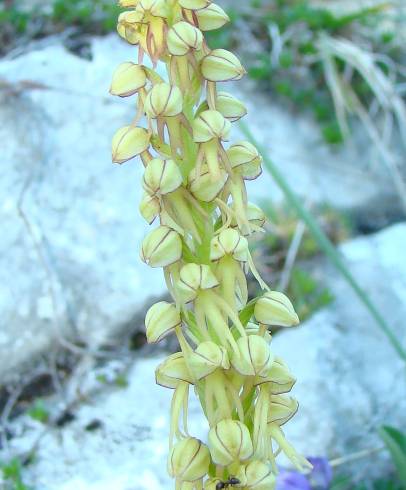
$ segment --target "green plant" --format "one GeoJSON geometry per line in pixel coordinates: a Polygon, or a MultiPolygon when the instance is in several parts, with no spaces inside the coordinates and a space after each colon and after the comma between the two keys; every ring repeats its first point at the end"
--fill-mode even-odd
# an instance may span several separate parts
{"type": "Polygon", "coordinates": [[[261,172],[261,158],[255,146],[244,140],[224,147],[232,123],[247,114],[244,104],[227,92],[219,91],[216,83],[240,79],[246,73],[237,57],[225,49],[211,49],[202,34],[226,25],[228,17],[220,7],[208,0],[121,0],[121,6],[130,8],[119,16],[118,33],[130,43],[138,45],[138,65],[127,61],[118,67],[113,77],[110,93],[122,97],[137,95],[137,111],[133,122],[115,132],[112,144],[113,161],[120,164],[139,156],[144,166],[143,187],[145,192],[140,205],[141,214],[149,224],[158,221],[158,226],[145,237],[141,249],[141,259],[151,267],[162,267],[167,286],[174,302],[161,301],[150,308],[145,320],[148,343],[154,343],[175,332],[181,349],[169,357],[155,370],[158,384],[174,390],[171,409],[169,472],[176,479],[176,490],[215,490],[236,485],[247,490],[271,490],[275,486],[276,455],[282,451],[299,470],[310,465],[286,440],[280,427],[296,413],[298,403],[287,395],[295,381],[283,361],[271,353],[268,327],[292,327],[300,322],[288,298],[280,292],[270,291],[257,272],[250,253],[247,237],[263,228],[264,215],[261,209],[247,201],[245,180],[257,178],[261,172]],[[192,436],[188,431],[187,412],[189,390],[193,386],[208,422],[208,445],[192,436]],[[259,297],[249,301],[245,274],[250,269],[263,290],[259,297]],[[163,78],[144,61],[148,57],[155,66],[159,59],[168,71],[163,78]]]}
{"type": "Polygon", "coordinates": [[[49,418],[49,413],[43,401],[39,399],[37,399],[31,407],[27,410],[27,414],[33,419],[38,421],[42,423],[47,423],[49,418]]]}
{"type": "Polygon", "coordinates": [[[14,458],[6,463],[0,463],[0,470],[2,471],[4,484],[5,484],[4,490],[30,490],[30,487],[25,484],[23,480],[22,473],[22,466],[21,462],[18,458],[14,458]]]}
{"type": "MultiPolygon", "coordinates": [[[[360,112],[364,106],[367,114],[370,103],[382,102],[384,90],[377,94],[374,83],[377,78],[376,74],[380,72],[379,78],[386,77],[384,91],[390,90],[393,99],[388,99],[389,104],[382,107],[383,111],[390,111],[398,119],[399,100],[395,108],[394,100],[399,99],[393,79],[405,80],[402,68],[402,40],[396,29],[396,24],[392,23],[387,13],[392,5],[385,1],[371,7],[355,7],[351,13],[334,13],[327,7],[315,6],[310,0],[265,0],[253,3],[251,9],[244,11],[244,22],[249,24],[254,35],[262,40],[265,52],[259,52],[254,56],[247,56],[249,74],[254,78],[266,82],[275,93],[289,100],[294,107],[311,111],[321,126],[322,135],[329,144],[342,143],[349,133],[345,113],[359,117],[373,140],[377,138],[364,123],[365,115],[360,112]],[[344,41],[358,50],[355,65],[348,50],[339,52],[326,43],[327,38],[333,43],[344,41]],[[367,72],[357,69],[368,57],[372,59],[367,72]],[[386,30],[381,30],[380,25],[387,25],[386,30]],[[331,69],[332,65],[335,69],[333,80],[331,69]]],[[[404,121],[400,121],[400,132],[404,133],[404,121]]],[[[229,42],[239,42],[237,36],[229,42]]]]}
{"type": "Polygon", "coordinates": [[[79,25],[86,29],[94,30],[95,27],[102,32],[108,32],[112,30],[116,23],[117,16],[120,11],[119,6],[107,0],[72,0],[69,2],[62,0],[54,0],[52,14],[52,18],[54,22],[62,23],[65,25],[79,25]]]}
{"type": "Polygon", "coordinates": [[[382,426],[379,431],[380,435],[391,455],[392,461],[396,469],[399,479],[401,489],[406,490],[406,435],[394,427],[386,426],[382,426]]]}

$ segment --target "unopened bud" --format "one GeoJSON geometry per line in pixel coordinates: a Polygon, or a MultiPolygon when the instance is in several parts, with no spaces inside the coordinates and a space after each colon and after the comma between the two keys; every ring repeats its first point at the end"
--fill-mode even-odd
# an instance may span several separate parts
{"type": "MultiPolygon", "coordinates": [[[[247,335],[261,335],[260,332],[260,328],[258,324],[252,322],[248,322],[245,329],[247,335]]],[[[269,332],[267,330],[263,335],[264,339],[269,343],[271,342],[272,338],[269,332]]],[[[263,377],[259,379],[263,380],[263,377]]]]}
{"type": "Polygon", "coordinates": [[[148,224],[152,224],[153,222],[159,214],[161,210],[161,205],[159,200],[156,196],[152,196],[145,192],[139,206],[139,210],[142,216],[147,222],[148,224]]]}
{"type": "Polygon", "coordinates": [[[257,150],[251,143],[244,141],[231,145],[227,152],[232,168],[246,179],[250,180],[258,177],[261,173],[261,167],[262,159],[257,150]]]}
{"type": "Polygon", "coordinates": [[[200,113],[193,123],[193,137],[195,142],[200,143],[206,142],[215,139],[225,140],[230,132],[231,126],[230,122],[226,120],[222,114],[218,111],[212,110],[207,110],[200,113]]]}
{"type": "Polygon", "coordinates": [[[214,463],[223,466],[227,466],[237,461],[244,461],[251,457],[253,453],[253,446],[250,434],[248,429],[244,424],[239,421],[229,419],[225,419],[220,421],[217,425],[210,430],[208,438],[208,443],[212,459],[214,463]]]}
{"type": "Polygon", "coordinates": [[[123,163],[133,158],[148,149],[150,142],[150,134],[145,129],[131,126],[126,126],[121,128],[114,134],[112,142],[112,159],[114,163],[123,163]]]}
{"type": "Polygon", "coordinates": [[[202,167],[200,176],[196,176],[196,168],[192,169],[189,175],[189,185],[191,193],[198,199],[205,202],[210,202],[214,200],[222,190],[229,176],[223,168],[220,171],[221,178],[213,181],[207,165],[206,163],[202,167]]]}
{"type": "Polygon", "coordinates": [[[247,110],[244,104],[239,100],[230,94],[226,92],[218,92],[216,104],[217,109],[224,117],[232,122],[234,122],[238,120],[247,114],[247,110]]]}
{"type": "Polygon", "coordinates": [[[166,226],[160,226],[148,234],[143,241],[141,251],[141,259],[148,265],[152,267],[165,267],[176,262],[181,258],[182,252],[182,241],[180,235],[172,229],[166,226]]]}
{"type": "Polygon", "coordinates": [[[140,28],[141,24],[140,23],[142,19],[142,15],[137,12],[127,11],[120,14],[118,18],[117,31],[120,36],[128,42],[133,45],[138,44],[139,40],[140,28]]]}
{"type": "MultiPolygon", "coordinates": [[[[246,215],[249,222],[251,224],[257,229],[262,228],[266,221],[266,217],[263,211],[255,203],[248,202],[246,209],[246,215]]],[[[234,228],[238,228],[238,224],[234,216],[230,225],[234,228]]],[[[231,208],[234,208],[233,204],[231,208]]]]}
{"type": "Polygon", "coordinates": [[[119,0],[119,5],[124,8],[135,8],[140,1],[141,0],[119,0]]]}
{"type": "Polygon", "coordinates": [[[222,231],[211,240],[210,256],[210,260],[216,261],[227,255],[231,255],[236,261],[245,262],[248,260],[248,243],[246,238],[240,235],[240,233],[235,229],[230,228],[222,231]]]}
{"type": "Polygon", "coordinates": [[[201,49],[203,40],[203,36],[200,30],[188,22],[180,21],[172,26],[172,28],[168,31],[167,40],[167,44],[169,53],[175,56],[185,56],[188,52],[201,49]]]}
{"type": "Polygon", "coordinates": [[[253,203],[249,202],[248,201],[247,208],[247,218],[249,222],[258,226],[261,227],[265,224],[266,220],[266,218],[265,214],[260,207],[253,203]]]}
{"type": "Polygon", "coordinates": [[[275,291],[271,291],[264,294],[255,304],[254,315],[257,321],[262,324],[272,326],[272,325],[286,327],[294,326],[299,324],[299,319],[289,299],[282,293],[275,291]]]}
{"type": "Polygon", "coordinates": [[[189,361],[190,367],[197,380],[202,379],[214,372],[217,368],[229,369],[230,365],[227,352],[225,348],[211,341],[205,341],[200,344],[190,356],[189,361]]]}
{"type": "Polygon", "coordinates": [[[174,445],[169,456],[169,471],[171,476],[183,481],[195,481],[204,477],[208,473],[210,462],[210,454],[208,448],[198,439],[190,437],[187,437],[174,445]]]}
{"type": "Polygon", "coordinates": [[[153,87],[146,97],[145,106],[145,111],[151,118],[176,116],[182,112],[183,101],[181,91],[177,86],[164,83],[159,83],[153,87]]]}
{"type": "Polygon", "coordinates": [[[182,352],[177,352],[168,357],[157,367],[155,372],[156,382],[158,385],[172,389],[176,389],[180,382],[185,382],[193,385],[193,379],[188,369],[184,358],[182,352]]]}
{"type": "Polygon", "coordinates": [[[204,78],[209,81],[218,82],[237,80],[241,79],[245,73],[244,69],[237,57],[229,51],[222,49],[216,49],[202,59],[201,66],[201,72],[204,78]]]}
{"type": "Polygon", "coordinates": [[[204,490],[218,490],[219,488],[223,488],[222,487],[217,485],[222,485],[222,480],[221,480],[218,478],[211,478],[207,480],[206,480],[204,484],[204,490]]]}
{"type": "Polygon", "coordinates": [[[270,465],[258,460],[253,460],[246,465],[240,468],[236,476],[241,482],[244,488],[248,490],[273,490],[275,487],[276,480],[270,465]]]}
{"type": "Polygon", "coordinates": [[[146,315],[145,321],[147,340],[150,343],[154,343],[158,342],[166,336],[174,331],[176,327],[181,325],[181,320],[179,312],[174,304],[162,301],[153,305],[148,311],[146,315]]]}
{"type": "Polygon", "coordinates": [[[296,378],[292,375],[288,367],[280,357],[276,357],[266,377],[257,377],[254,384],[256,385],[264,383],[267,383],[269,387],[271,393],[275,395],[286,393],[290,391],[296,382],[296,378]]]}
{"type": "Polygon", "coordinates": [[[297,401],[293,398],[288,396],[280,395],[272,395],[270,399],[270,403],[268,416],[268,423],[275,423],[280,426],[281,426],[291,419],[296,413],[299,405],[297,401]]]}
{"type": "Polygon", "coordinates": [[[164,195],[174,191],[182,185],[182,175],[176,163],[172,160],[164,160],[156,158],[149,162],[145,170],[143,180],[143,185],[145,190],[152,195],[157,194],[164,195]]]}
{"type": "Polygon", "coordinates": [[[196,12],[196,16],[198,20],[198,27],[203,31],[207,31],[214,30],[220,28],[226,24],[230,20],[228,16],[223,9],[219,6],[213,3],[207,6],[207,7],[196,12]]]}
{"type": "Polygon", "coordinates": [[[182,294],[184,301],[188,302],[194,300],[199,290],[203,290],[212,289],[220,284],[208,265],[201,265],[193,263],[188,264],[184,265],[180,271],[180,280],[177,286],[182,294]]]}
{"type": "Polygon", "coordinates": [[[114,73],[110,90],[110,94],[122,97],[127,97],[133,95],[146,85],[147,79],[145,72],[142,66],[131,62],[125,62],[118,66],[114,73]]]}
{"type": "Polygon", "coordinates": [[[202,9],[210,5],[211,1],[212,0],[179,0],[179,5],[184,8],[186,9],[193,10],[197,10],[202,9]]]}
{"type": "Polygon", "coordinates": [[[255,376],[266,377],[273,363],[274,357],[270,349],[269,345],[264,338],[257,335],[251,335],[238,339],[237,344],[239,351],[239,356],[235,352],[231,359],[231,363],[235,370],[241,374],[247,376],[255,376]]]}
{"type": "Polygon", "coordinates": [[[166,0],[139,0],[137,7],[137,12],[144,14],[149,14],[156,17],[165,17],[167,12],[166,0]]]}

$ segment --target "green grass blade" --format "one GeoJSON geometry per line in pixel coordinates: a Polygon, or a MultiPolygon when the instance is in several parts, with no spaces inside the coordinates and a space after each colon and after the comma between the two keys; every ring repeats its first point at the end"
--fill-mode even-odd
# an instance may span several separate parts
{"type": "Polygon", "coordinates": [[[368,310],[399,356],[406,362],[406,352],[401,345],[393,332],[383,317],[364,290],[360,286],[346,266],[332,243],[320,227],[316,220],[312,215],[302,204],[285,179],[278,169],[267,155],[266,149],[262,147],[245,124],[240,121],[240,128],[250,142],[256,146],[262,155],[264,165],[284,194],[288,202],[307,226],[310,232],[322,250],[345,279],[354,291],[360,300],[368,310]]]}
{"type": "Polygon", "coordinates": [[[401,482],[402,488],[406,490],[406,435],[394,428],[389,426],[382,426],[379,430],[379,434],[386,445],[391,454],[393,463],[397,470],[399,478],[401,482]]]}

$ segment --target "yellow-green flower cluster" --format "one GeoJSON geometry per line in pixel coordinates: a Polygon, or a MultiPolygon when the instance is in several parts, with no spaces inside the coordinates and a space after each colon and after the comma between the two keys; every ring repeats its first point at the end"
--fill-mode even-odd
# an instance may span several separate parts
{"type": "Polygon", "coordinates": [[[118,33],[128,42],[138,46],[138,63],[125,62],[118,67],[113,77],[110,93],[122,97],[137,96],[137,110],[132,123],[118,130],[114,136],[112,148],[113,161],[121,164],[139,155],[144,166],[143,187],[144,193],[139,210],[149,224],[157,223],[141,244],[141,259],[150,266],[163,268],[165,280],[174,303],[158,302],[149,309],[145,320],[148,342],[157,342],[173,332],[179,339],[180,351],[168,357],[156,370],[156,383],[174,390],[171,410],[169,472],[176,480],[176,490],[216,490],[233,486],[253,490],[273,489],[277,470],[274,457],[281,451],[300,469],[307,463],[286,440],[281,428],[297,411],[297,402],[287,395],[295,381],[284,362],[272,353],[268,326],[296,326],[299,320],[288,298],[281,293],[269,290],[257,273],[250,254],[247,237],[262,230],[265,219],[262,210],[247,200],[245,181],[257,178],[261,173],[261,158],[254,146],[244,140],[226,145],[232,124],[247,113],[243,103],[227,92],[218,91],[217,83],[240,79],[246,73],[237,57],[225,49],[209,49],[203,32],[222,27],[228,20],[226,13],[210,0],[120,0],[121,7],[129,8],[119,16],[118,33]],[[209,426],[207,441],[203,442],[188,432],[187,409],[190,386],[199,398],[209,426]],[[246,274],[250,269],[265,291],[262,296],[248,302],[246,274]],[[158,61],[166,67],[167,76],[163,78],[155,71],[158,61]]]}

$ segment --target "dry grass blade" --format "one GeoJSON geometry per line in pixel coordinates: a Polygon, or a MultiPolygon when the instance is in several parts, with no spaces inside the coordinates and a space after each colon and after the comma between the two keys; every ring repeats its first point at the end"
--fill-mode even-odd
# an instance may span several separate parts
{"type": "Polygon", "coordinates": [[[390,120],[392,115],[396,119],[398,129],[404,146],[406,149],[406,105],[398,93],[395,83],[391,80],[397,78],[393,72],[387,76],[377,63],[374,54],[345,39],[337,39],[327,35],[319,37],[318,46],[319,53],[322,61],[326,80],[334,102],[338,122],[344,135],[349,136],[347,115],[352,114],[358,117],[378,151],[382,160],[388,169],[406,212],[406,184],[403,177],[398,156],[393,153],[385,140],[389,140],[388,135],[382,137],[379,130],[370,115],[368,109],[364,106],[346,78],[338,70],[336,60],[340,60],[359,74],[368,85],[374,97],[374,102],[378,104],[384,119],[390,120]]]}

